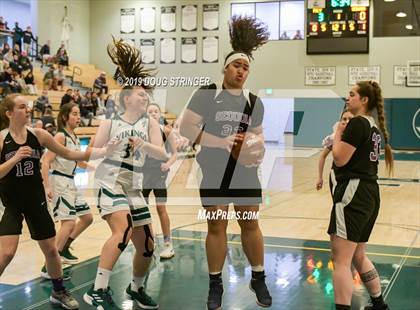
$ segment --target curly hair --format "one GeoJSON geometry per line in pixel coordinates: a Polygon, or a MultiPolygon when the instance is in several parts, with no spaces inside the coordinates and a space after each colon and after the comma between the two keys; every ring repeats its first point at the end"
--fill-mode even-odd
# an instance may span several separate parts
{"type": "Polygon", "coordinates": [[[255,17],[241,16],[233,16],[230,22],[229,27],[230,42],[233,50],[226,58],[226,59],[232,54],[236,52],[242,52],[246,54],[249,58],[253,59],[252,53],[267,42],[269,38],[269,33],[265,24],[259,21],[255,17]]]}
{"type": "Polygon", "coordinates": [[[140,50],[129,44],[121,39],[117,40],[113,36],[113,42],[108,44],[107,49],[108,54],[114,64],[118,66],[121,77],[125,80],[125,78],[134,78],[141,79],[142,82],[140,86],[147,90],[148,89],[153,89],[153,87],[144,82],[147,78],[155,75],[157,71],[153,68],[145,68],[145,67],[142,61],[142,55],[140,50]]]}

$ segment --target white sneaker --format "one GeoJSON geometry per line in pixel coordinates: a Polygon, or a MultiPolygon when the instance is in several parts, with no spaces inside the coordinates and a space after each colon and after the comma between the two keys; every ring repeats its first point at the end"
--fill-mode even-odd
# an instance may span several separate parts
{"type": "Polygon", "coordinates": [[[172,242],[165,242],[164,244],[164,248],[162,252],[160,252],[160,258],[165,259],[169,259],[175,256],[174,250],[172,244],[172,242]]]}

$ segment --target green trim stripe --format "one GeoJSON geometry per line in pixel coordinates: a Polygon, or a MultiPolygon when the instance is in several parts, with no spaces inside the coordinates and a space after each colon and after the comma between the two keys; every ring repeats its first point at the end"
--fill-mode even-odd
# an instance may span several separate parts
{"type": "Polygon", "coordinates": [[[150,219],[151,217],[150,213],[143,213],[145,214],[136,215],[132,215],[133,222],[134,221],[138,221],[146,219],[150,219]]]}
{"type": "Polygon", "coordinates": [[[114,200],[112,204],[113,207],[119,205],[127,205],[129,204],[127,199],[121,199],[117,200],[114,200]]]}
{"type": "Polygon", "coordinates": [[[109,197],[114,199],[115,198],[126,198],[126,195],[122,194],[114,194],[110,192],[110,191],[105,188],[101,188],[101,191],[103,191],[103,193],[109,197]]]}

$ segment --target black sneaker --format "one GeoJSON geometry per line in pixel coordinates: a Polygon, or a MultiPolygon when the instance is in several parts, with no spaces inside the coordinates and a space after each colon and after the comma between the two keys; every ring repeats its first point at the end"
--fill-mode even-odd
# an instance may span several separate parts
{"type": "Polygon", "coordinates": [[[222,281],[220,280],[210,280],[208,297],[207,304],[207,309],[210,310],[218,310],[222,309],[221,305],[222,305],[223,285],[222,281]]]}
{"type": "Polygon", "coordinates": [[[59,251],[59,253],[61,257],[62,262],[66,264],[77,264],[78,262],[78,257],[75,256],[71,253],[69,248],[59,251]]]}
{"type": "MultiPolygon", "coordinates": [[[[68,267],[63,269],[63,274],[62,276],[64,281],[68,280],[71,278],[72,274],[71,267],[68,267]]],[[[47,280],[51,280],[51,276],[48,273],[46,269],[46,265],[44,264],[41,270],[41,276],[42,278],[47,280]]]]}
{"type": "Polygon", "coordinates": [[[372,303],[369,303],[368,305],[364,307],[364,310],[390,310],[389,306],[387,304],[383,304],[385,305],[379,308],[377,307],[375,308],[372,303]]]}
{"type": "Polygon", "coordinates": [[[136,302],[138,306],[142,309],[158,309],[159,305],[148,295],[146,293],[144,290],[144,287],[141,287],[137,292],[132,290],[131,289],[131,285],[130,283],[126,290],[126,294],[127,294],[129,298],[136,302]]]}
{"type": "Polygon", "coordinates": [[[96,307],[97,310],[122,310],[115,303],[112,298],[112,292],[109,286],[106,290],[102,289],[94,290],[94,286],[93,286],[84,294],[83,298],[86,303],[92,306],[96,307]]]}
{"type": "Polygon", "coordinates": [[[251,291],[255,293],[256,295],[257,301],[256,301],[259,306],[264,307],[271,307],[272,303],[272,298],[269,292],[265,282],[265,276],[264,274],[256,278],[252,278],[249,286],[251,291]]]}

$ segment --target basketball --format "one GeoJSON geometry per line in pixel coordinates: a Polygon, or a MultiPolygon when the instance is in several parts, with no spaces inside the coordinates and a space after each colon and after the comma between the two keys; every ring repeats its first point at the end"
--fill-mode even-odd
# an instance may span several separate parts
{"type": "Polygon", "coordinates": [[[264,143],[259,137],[252,133],[237,133],[235,140],[235,144],[232,149],[232,157],[244,166],[248,166],[257,165],[262,156],[264,152],[264,143]]]}

